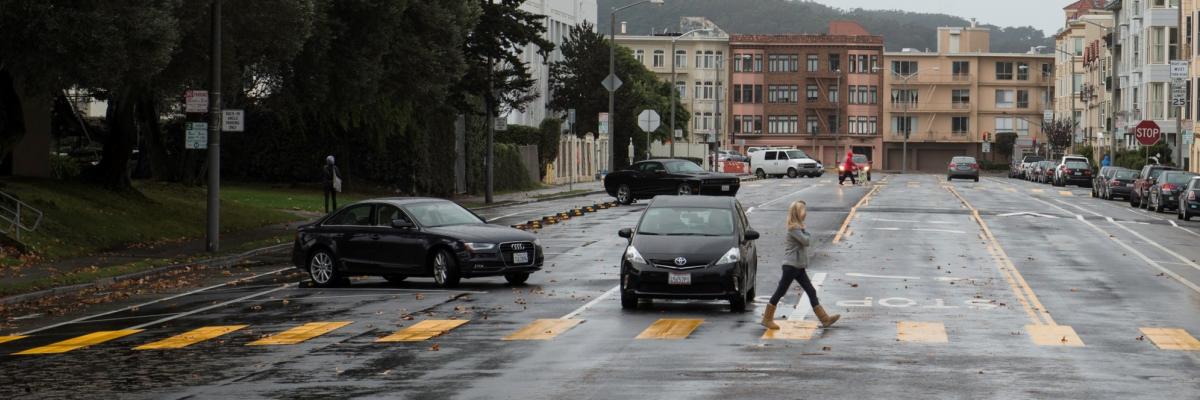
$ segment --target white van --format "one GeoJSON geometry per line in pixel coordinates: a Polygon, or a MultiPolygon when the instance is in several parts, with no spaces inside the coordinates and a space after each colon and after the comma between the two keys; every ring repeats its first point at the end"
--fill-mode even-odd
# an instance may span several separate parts
{"type": "Polygon", "coordinates": [[[760,179],[768,177],[787,176],[792,179],[799,176],[820,177],[824,172],[824,167],[817,161],[809,157],[804,151],[796,149],[770,149],[761,150],[750,153],[750,164],[755,173],[760,179]]]}

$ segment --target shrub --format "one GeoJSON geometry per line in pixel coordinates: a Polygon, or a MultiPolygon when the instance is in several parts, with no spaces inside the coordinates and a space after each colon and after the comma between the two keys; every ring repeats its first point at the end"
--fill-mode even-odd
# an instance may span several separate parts
{"type": "Polygon", "coordinates": [[[52,177],[56,179],[63,180],[73,179],[78,177],[82,170],[81,165],[72,157],[61,155],[51,155],[49,160],[50,162],[50,168],[52,177]]]}

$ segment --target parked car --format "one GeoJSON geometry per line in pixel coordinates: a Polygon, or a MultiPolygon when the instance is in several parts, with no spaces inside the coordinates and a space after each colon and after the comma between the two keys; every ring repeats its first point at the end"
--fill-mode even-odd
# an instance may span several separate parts
{"type": "Polygon", "coordinates": [[[1092,185],[1093,172],[1090,164],[1084,157],[1081,162],[1079,158],[1066,158],[1054,169],[1052,186],[1060,186],[1075,185],[1080,187],[1092,185]]]}
{"type": "Polygon", "coordinates": [[[1185,186],[1198,175],[1189,172],[1181,171],[1164,171],[1159,180],[1151,187],[1147,198],[1148,208],[1153,211],[1162,213],[1170,209],[1176,209],[1179,205],[1179,198],[1184,192],[1185,186]]]}
{"type": "Polygon", "coordinates": [[[756,295],[757,252],[755,243],[760,234],[753,230],[742,206],[736,199],[727,197],[661,196],[654,199],[642,215],[635,229],[626,228],[619,231],[620,236],[629,240],[621,262],[620,282],[621,305],[625,309],[635,309],[640,299],[659,298],[729,300],[733,312],[743,312],[756,295]]]}
{"type": "Polygon", "coordinates": [[[1101,197],[1107,200],[1111,200],[1117,197],[1128,198],[1136,180],[1138,172],[1133,170],[1122,168],[1110,170],[1111,176],[1105,179],[1103,185],[1099,188],[1101,197]]]}
{"type": "Polygon", "coordinates": [[[733,150],[718,150],[717,153],[718,161],[744,162],[748,162],[749,158],[733,150]]]}
{"type": "Polygon", "coordinates": [[[1179,204],[1177,214],[1178,219],[1186,220],[1190,220],[1193,216],[1200,215],[1200,177],[1194,177],[1188,184],[1183,193],[1179,197],[1179,204]]]}
{"type": "Polygon", "coordinates": [[[1149,192],[1150,187],[1157,183],[1159,176],[1165,171],[1173,171],[1179,169],[1171,166],[1152,164],[1143,167],[1136,180],[1129,196],[1130,206],[1140,208],[1147,208],[1147,203],[1145,200],[1149,192]]]}
{"type": "Polygon", "coordinates": [[[1104,166],[1095,174],[1093,175],[1091,187],[1091,193],[1092,197],[1101,197],[1101,191],[1107,184],[1107,179],[1111,178],[1114,172],[1119,169],[1123,169],[1123,167],[1104,166]]]}
{"type": "Polygon", "coordinates": [[[951,181],[955,178],[963,178],[974,179],[975,183],[979,181],[979,164],[975,158],[967,156],[957,156],[952,158],[947,168],[947,180],[951,181]]]}
{"type": "Polygon", "coordinates": [[[1055,169],[1057,165],[1055,161],[1041,161],[1036,168],[1034,176],[1037,183],[1050,183],[1055,169]]]}
{"type": "Polygon", "coordinates": [[[861,172],[865,172],[867,181],[871,181],[873,165],[871,160],[865,155],[861,154],[854,154],[852,157],[852,161],[857,165],[861,172]]]}
{"type": "Polygon", "coordinates": [[[456,287],[463,278],[503,276],[512,284],[523,284],[532,272],[540,270],[544,259],[542,248],[535,235],[509,227],[489,224],[479,216],[451,201],[429,198],[387,198],[357,202],[316,221],[298,228],[292,252],[292,263],[310,276],[314,285],[321,287],[345,285],[349,276],[381,276],[392,282],[402,281],[409,277],[432,277],[440,287],[456,287]]]}
{"type": "Polygon", "coordinates": [[[1009,178],[1027,179],[1026,176],[1031,164],[1044,160],[1044,157],[1033,155],[1028,155],[1022,157],[1019,161],[1015,159],[1010,169],[1009,178]]]}
{"type": "Polygon", "coordinates": [[[809,157],[804,151],[796,149],[782,150],[768,149],[750,153],[751,160],[750,164],[759,178],[786,176],[790,178],[795,178],[799,176],[818,177],[822,176],[824,172],[824,165],[809,157]]]}
{"type": "Polygon", "coordinates": [[[615,197],[621,204],[630,204],[639,199],[648,199],[658,195],[670,194],[675,195],[712,195],[735,196],[740,186],[740,179],[734,175],[706,171],[694,162],[676,159],[659,159],[638,162],[625,169],[605,176],[603,184],[608,194],[615,197]]]}

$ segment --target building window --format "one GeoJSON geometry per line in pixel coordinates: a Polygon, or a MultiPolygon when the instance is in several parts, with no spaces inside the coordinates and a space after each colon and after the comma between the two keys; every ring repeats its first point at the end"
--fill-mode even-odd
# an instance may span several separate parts
{"type": "Polygon", "coordinates": [[[848,60],[849,73],[859,73],[860,71],[858,60],[858,57],[855,55],[849,55],[848,60]]]}
{"type": "Polygon", "coordinates": [[[1073,75],[1072,80],[1072,94],[1078,94],[1082,89],[1083,79],[1083,75],[1078,73],[1073,75]]]}
{"type": "Polygon", "coordinates": [[[700,81],[695,81],[694,84],[694,98],[697,99],[702,99],[703,97],[703,83],[700,81]]]}
{"type": "Polygon", "coordinates": [[[996,90],[995,95],[995,102],[997,108],[1015,108],[1015,94],[1013,90],[996,90]]]}
{"type": "Polygon", "coordinates": [[[1179,59],[1179,41],[1178,28],[1170,27],[1167,30],[1168,39],[1167,54],[1168,60],[1174,60],[1179,59]]]}
{"type": "Polygon", "coordinates": [[[813,84],[809,84],[806,88],[806,100],[810,102],[817,101],[819,97],[819,90],[817,85],[813,84]]]}
{"type": "Polygon", "coordinates": [[[753,86],[754,96],[754,103],[759,104],[763,103],[762,85],[755,85],[753,86]]]}
{"type": "Polygon", "coordinates": [[[686,81],[677,81],[676,84],[677,96],[681,99],[685,98],[687,93],[687,86],[686,81]]]}
{"type": "Polygon", "coordinates": [[[703,115],[703,119],[704,121],[702,129],[706,131],[710,131],[715,127],[713,113],[711,112],[705,112],[703,115]]]}
{"type": "Polygon", "coordinates": [[[840,103],[839,92],[839,88],[835,87],[829,87],[828,90],[828,98],[829,102],[837,104],[840,103]]]}
{"type": "Polygon", "coordinates": [[[897,104],[916,106],[919,101],[919,94],[917,89],[892,89],[892,103],[897,104]]]}
{"type": "Polygon", "coordinates": [[[870,64],[868,70],[864,72],[873,73],[874,73],[876,68],[879,68],[879,57],[875,55],[871,55],[869,58],[870,60],[870,64]]]}
{"type": "Polygon", "coordinates": [[[1074,56],[1082,56],[1084,52],[1084,37],[1073,37],[1073,52],[1074,56]]]}
{"type": "Polygon", "coordinates": [[[869,92],[870,90],[869,104],[878,104],[878,86],[874,86],[870,86],[869,92]]]}
{"type": "Polygon", "coordinates": [[[1029,94],[1028,90],[1016,90],[1016,107],[1022,109],[1029,108],[1029,94]]]}
{"type": "Polygon", "coordinates": [[[873,116],[868,118],[868,124],[866,134],[878,134],[878,118],[873,116]]]}
{"type": "Polygon", "coordinates": [[[969,117],[963,116],[956,116],[952,118],[952,133],[960,135],[965,135],[969,130],[969,117]]]}
{"type": "Polygon", "coordinates": [[[858,88],[860,87],[854,85],[848,86],[848,104],[860,104],[859,101],[858,88]]]}
{"type": "Polygon", "coordinates": [[[704,51],[704,63],[703,68],[707,69],[711,69],[715,68],[715,57],[713,51],[704,51]]]}
{"type": "Polygon", "coordinates": [[[698,50],[696,50],[694,54],[695,58],[695,62],[694,66],[697,70],[703,67],[703,60],[704,56],[702,51],[698,50]]]}
{"type": "Polygon", "coordinates": [[[763,71],[762,64],[762,54],[755,54],[754,57],[753,68],[753,72],[761,72],[763,71]]]}
{"type": "Polygon", "coordinates": [[[1165,107],[1165,87],[1164,83],[1149,83],[1149,96],[1148,100],[1149,110],[1148,119],[1164,119],[1165,115],[1164,111],[1165,107]]]}
{"type": "Polygon", "coordinates": [[[896,116],[892,118],[892,131],[899,136],[909,136],[912,132],[914,127],[917,123],[917,117],[913,116],[896,116]]]}
{"type": "Polygon", "coordinates": [[[807,71],[812,72],[819,71],[819,56],[815,54],[807,54],[807,71]]]}
{"type": "Polygon", "coordinates": [[[905,75],[909,75],[914,74],[918,72],[918,61],[892,61],[892,71],[894,74],[905,75]]]}
{"type": "Polygon", "coordinates": [[[677,68],[687,68],[687,50],[676,50],[675,55],[674,62],[677,68]]]}
{"type": "Polygon", "coordinates": [[[664,66],[665,58],[664,54],[666,53],[662,50],[654,50],[652,59],[653,67],[660,68],[664,66]]]}
{"type": "Polygon", "coordinates": [[[970,102],[970,89],[953,89],[952,92],[952,108],[957,109],[965,109],[969,108],[970,102]]]}
{"type": "Polygon", "coordinates": [[[1018,62],[1016,65],[1017,80],[1029,80],[1029,67],[1028,63],[1024,62],[1018,62]]]}
{"type": "Polygon", "coordinates": [[[1011,132],[1015,131],[1013,126],[1014,118],[1010,117],[997,117],[995,120],[995,133],[1011,132]]]}
{"type": "Polygon", "coordinates": [[[634,56],[637,61],[644,64],[644,50],[639,49],[634,51],[634,56]]]}
{"type": "Polygon", "coordinates": [[[806,117],[806,131],[807,133],[815,135],[820,133],[820,129],[818,119],[816,116],[810,115],[806,117]]]}
{"type": "Polygon", "coordinates": [[[793,115],[794,116],[768,116],[768,132],[775,134],[796,134],[798,127],[798,117],[793,115]]]}
{"type": "Polygon", "coordinates": [[[714,68],[721,69],[723,69],[723,59],[724,61],[723,52],[721,51],[716,51],[714,57],[714,68]]]}
{"type": "Polygon", "coordinates": [[[840,54],[833,53],[828,55],[829,59],[829,71],[838,71],[842,68],[840,67],[841,59],[840,54]]]}
{"type": "Polygon", "coordinates": [[[1014,120],[1015,130],[1019,136],[1029,136],[1029,121],[1024,119],[1016,118],[1014,120]]]}
{"type": "Polygon", "coordinates": [[[996,62],[996,80],[1013,80],[1013,62],[996,62]]]}
{"type": "Polygon", "coordinates": [[[952,79],[957,80],[968,80],[970,73],[970,61],[952,61],[952,79]]]}
{"type": "Polygon", "coordinates": [[[715,87],[713,81],[705,81],[704,84],[704,92],[703,90],[704,97],[701,99],[707,100],[711,100],[715,98],[715,87]]]}
{"type": "Polygon", "coordinates": [[[829,129],[831,133],[836,133],[840,132],[840,123],[839,119],[837,115],[828,115],[827,118],[829,129]]]}

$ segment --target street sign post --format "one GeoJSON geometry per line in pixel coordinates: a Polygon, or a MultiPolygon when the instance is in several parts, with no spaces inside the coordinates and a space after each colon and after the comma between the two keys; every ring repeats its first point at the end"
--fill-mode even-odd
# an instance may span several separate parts
{"type": "Polygon", "coordinates": [[[1158,143],[1161,139],[1161,129],[1153,120],[1143,120],[1134,128],[1133,133],[1136,139],[1141,145],[1150,146],[1158,143]]]}
{"type": "Polygon", "coordinates": [[[222,110],[222,131],[229,132],[244,132],[244,110],[232,109],[222,110]]]}
{"type": "Polygon", "coordinates": [[[573,109],[568,109],[567,122],[571,125],[573,125],[576,121],[576,109],[572,108],[573,109]]]}
{"type": "Polygon", "coordinates": [[[600,112],[598,118],[598,128],[599,134],[610,134],[609,123],[609,113],[600,112]]]}
{"type": "Polygon", "coordinates": [[[1047,123],[1053,122],[1053,111],[1051,110],[1045,110],[1043,113],[1043,121],[1047,123]]]}
{"type": "Polygon", "coordinates": [[[208,112],[209,104],[209,98],[208,91],[204,90],[189,90],[185,92],[185,113],[204,113],[208,112]]]}
{"type": "Polygon", "coordinates": [[[623,82],[614,74],[609,74],[602,82],[602,86],[610,92],[614,92],[622,86],[623,82]]]}
{"type": "Polygon", "coordinates": [[[207,149],[208,133],[208,123],[204,122],[190,122],[186,124],[185,143],[185,149],[207,149]]]}
{"type": "Polygon", "coordinates": [[[495,131],[507,131],[507,117],[500,116],[502,117],[496,117],[494,120],[495,127],[495,131]]]}
{"type": "Polygon", "coordinates": [[[1188,80],[1188,74],[1189,64],[1187,60],[1170,60],[1170,79],[1175,80],[1188,80]]]}
{"type": "Polygon", "coordinates": [[[1186,131],[1185,130],[1182,140],[1184,145],[1192,145],[1194,142],[1195,132],[1190,130],[1186,131]]]}
{"type": "Polygon", "coordinates": [[[648,109],[640,112],[637,118],[639,127],[646,133],[650,133],[658,129],[661,124],[661,120],[656,111],[648,109]]]}
{"type": "Polygon", "coordinates": [[[991,151],[991,142],[982,142],[982,152],[985,153],[990,153],[991,151]]]}
{"type": "Polygon", "coordinates": [[[679,128],[676,128],[674,132],[674,138],[678,139],[683,138],[683,129],[679,128]]]}

